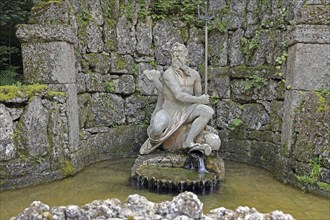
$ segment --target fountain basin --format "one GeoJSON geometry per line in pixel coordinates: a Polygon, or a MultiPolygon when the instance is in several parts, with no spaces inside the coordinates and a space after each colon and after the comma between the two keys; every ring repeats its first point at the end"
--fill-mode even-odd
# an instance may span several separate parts
{"type": "Polygon", "coordinates": [[[131,179],[133,184],[138,188],[142,188],[159,193],[171,193],[187,191],[191,191],[195,193],[202,194],[212,192],[220,187],[220,181],[224,180],[225,171],[223,160],[217,155],[212,155],[205,158],[205,166],[208,172],[202,173],[198,173],[198,169],[191,165],[187,166],[188,163],[191,164],[191,155],[185,154],[159,153],[161,154],[156,154],[139,156],[135,161],[131,171],[131,179]],[[187,169],[188,166],[191,169],[187,169]]]}

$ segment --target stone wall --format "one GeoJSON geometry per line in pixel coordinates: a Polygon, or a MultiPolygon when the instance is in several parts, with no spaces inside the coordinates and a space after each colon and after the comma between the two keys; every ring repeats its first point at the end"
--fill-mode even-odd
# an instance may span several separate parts
{"type": "MultiPolygon", "coordinates": [[[[192,67],[197,69],[204,78],[204,35],[203,24],[196,19],[196,3],[181,1],[180,5],[168,4],[169,0],[157,4],[153,1],[85,0],[36,1],[30,20],[30,25],[19,27],[18,34],[23,43],[24,70],[27,82],[48,84],[51,88],[65,86],[71,88],[73,101],[66,105],[72,106],[70,119],[62,124],[71,124],[75,131],[67,136],[72,138],[73,150],[67,152],[70,162],[79,170],[87,164],[104,159],[135,154],[146,138],[146,127],[156,100],[154,89],[143,74],[143,70],[152,68],[164,71],[170,63],[169,48],[176,41],[187,45],[192,67]],[[75,110],[74,99],[78,104],[75,110]],[[75,141],[79,135],[79,144],[75,141]],[[168,14],[169,10],[176,15],[168,14]]],[[[302,25],[328,24],[329,20],[325,15],[328,2],[318,1],[253,0],[235,1],[216,0],[210,7],[216,11],[216,16],[209,24],[209,92],[216,113],[211,123],[218,129],[222,140],[221,155],[226,159],[241,161],[260,166],[274,173],[278,178],[299,184],[294,174],[304,175],[296,170],[298,162],[309,168],[309,158],[302,161],[295,158],[293,152],[285,153],[284,143],[286,139],[293,141],[292,135],[285,138],[282,131],[290,123],[290,135],[302,128],[296,120],[290,122],[286,109],[293,102],[300,106],[296,101],[289,98],[295,92],[303,92],[294,85],[287,70],[287,58],[291,59],[290,63],[295,63],[292,47],[305,47],[293,32],[302,25]],[[286,33],[293,33],[289,38],[286,33]],[[297,129],[292,130],[293,124],[297,129]]],[[[8,167],[19,155],[13,153],[11,160],[0,160],[2,167],[8,167]]],[[[307,84],[310,69],[306,69],[303,82],[307,84]]],[[[329,183],[329,177],[323,175],[324,182],[329,183]]],[[[6,110],[12,106],[5,101],[6,110]]],[[[323,173],[328,171],[326,167],[322,166],[323,173]]],[[[314,83],[308,88],[312,93],[314,83]]],[[[329,84],[321,87],[329,89],[329,84]]],[[[17,128],[13,123],[13,132],[17,128]]],[[[311,154],[313,158],[320,154],[311,154]]],[[[46,158],[49,154],[40,156],[46,158]]]]}

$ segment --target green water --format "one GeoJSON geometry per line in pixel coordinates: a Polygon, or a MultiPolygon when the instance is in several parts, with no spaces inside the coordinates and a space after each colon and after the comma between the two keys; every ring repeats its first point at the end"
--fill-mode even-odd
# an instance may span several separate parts
{"type": "MultiPolygon", "coordinates": [[[[167,200],[172,200],[172,196],[168,195],[160,195],[149,192],[145,190],[138,190],[131,187],[128,181],[131,167],[135,159],[121,159],[108,161],[95,164],[78,173],[75,177],[52,183],[16,190],[0,192],[0,219],[5,220],[15,216],[25,208],[29,206],[32,201],[37,200],[41,201],[51,206],[75,204],[82,205],[97,199],[119,198],[124,203],[128,195],[137,193],[146,197],[151,201],[156,202],[161,202],[167,200]]],[[[299,190],[276,181],[268,172],[258,168],[244,164],[226,161],[226,181],[223,182],[219,190],[211,195],[199,196],[200,200],[204,203],[204,212],[208,212],[211,209],[222,207],[233,209],[240,205],[255,207],[260,212],[268,212],[278,209],[290,214],[297,219],[316,220],[330,220],[330,199],[322,198],[310,194],[304,193],[299,190]]]]}

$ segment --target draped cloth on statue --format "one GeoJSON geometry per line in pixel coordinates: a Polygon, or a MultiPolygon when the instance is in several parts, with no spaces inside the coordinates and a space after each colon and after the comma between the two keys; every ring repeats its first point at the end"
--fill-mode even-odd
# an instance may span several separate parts
{"type": "Polygon", "coordinates": [[[170,111],[168,112],[172,117],[171,123],[169,125],[158,139],[154,139],[148,138],[145,142],[140,149],[140,154],[147,154],[155,150],[156,149],[175,132],[178,128],[185,123],[190,115],[193,111],[196,106],[196,104],[187,104],[183,106],[182,104],[174,102],[171,103],[171,108],[167,109],[168,108],[165,109],[170,111]]]}

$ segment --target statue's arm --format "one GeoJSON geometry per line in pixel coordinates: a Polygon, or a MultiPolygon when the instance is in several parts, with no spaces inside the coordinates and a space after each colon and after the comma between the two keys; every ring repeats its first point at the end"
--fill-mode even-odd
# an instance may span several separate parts
{"type": "Polygon", "coordinates": [[[200,96],[202,95],[202,91],[201,78],[198,72],[192,69],[191,70],[193,74],[194,74],[196,79],[194,83],[194,93],[196,96],[200,96]]]}
{"type": "Polygon", "coordinates": [[[204,95],[198,96],[191,95],[182,91],[182,89],[176,80],[172,72],[170,71],[166,71],[163,76],[164,82],[168,87],[171,91],[175,98],[179,101],[189,103],[208,104],[209,102],[209,97],[204,95]]]}

